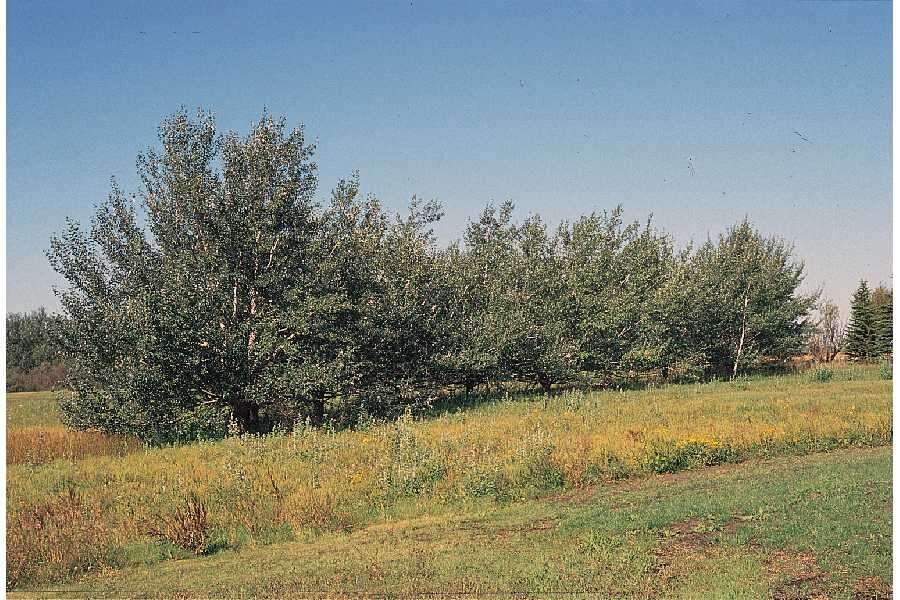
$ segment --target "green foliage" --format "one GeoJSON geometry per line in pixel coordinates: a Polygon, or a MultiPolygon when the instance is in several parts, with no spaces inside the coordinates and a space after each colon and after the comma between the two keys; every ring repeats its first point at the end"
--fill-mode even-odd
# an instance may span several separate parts
{"type": "Polygon", "coordinates": [[[194,120],[182,111],[163,122],[159,132],[160,146],[139,156],[140,193],[129,198],[115,184],[87,230],[73,222],[51,240],[50,263],[70,284],[59,296],[66,318],[60,322],[61,346],[72,364],[68,382],[74,391],[61,406],[67,425],[135,435],[152,442],[186,441],[234,433],[291,430],[295,424],[351,423],[360,416],[395,417],[407,408],[426,409],[450,386],[463,386],[468,396],[478,385],[537,384],[548,394],[554,385],[580,383],[607,386],[640,373],[658,373],[659,378],[742,371],[798,351],[810,327],[805,318],[816,298],[797,293],[804,268],[784,241],[764,237],[745,221],[696,250],[675,251],[671,239],[648,224],[624,223],[621,207],[550,228],[537,214],[514,223],[512,203],[487,207],[467,229],[462,243],[438,250],[431,227],[442,215],[439,205],[413,199],[406,216],[388,214],[376,198],[361,196],[358,176],[338,183],[324,207],[316,203],[317,178],[314,150],[301,128],[288,130],[285,121],[265,114],[246,136],[218,133],[212,116],[201,111],[194,120]]]}
{"type": "Polygon", "coordinates": [[[371,412],[384,412],[428,398],[430,359],[439,342],[436,326],[439,310],[431,286],[438,278],[429,225],[440,216],[436,205],[414,203],[407,218],[392,220],[374,199],[359,200],[357,181],[341,182],[325,211],[315,207],[316,167],[302,129],[286,130],[285,122],[265,115],[246,137],[217,134],[212,116],[200,112],[195,122],[182,112],[165,121],[159,130],[163,151],[150,150],[138,160],[143,189],[137,197],[128,198],[114,185],[108,201],[99,208],[88,233],[74,223],[51,241],[50,262],[71,286],[59,296],[68,317],[62,343],[74,362],[70,381],[76,393],[62,407],[67,425],[133,434],[152,441],[182,440],[224,431],[223,424],[232,418],[241,432],[289,428],[297,419],[323,423],[328,403],[352,402],[366,405],[371,412]],[[209,423],[196,422],[198,414],[210,417],[209,423]]]}
{"type": "Polygon", "coordinates": [[[834,376],[834,371],[829,368],[816,368],[811,375],[811,380],[815,382],[828,382],[832,380],[834,376]]]}
{"type": "Polygon", "coordinates": [[[507,202],[498,210],[490,205],[482,212],[478,221],[470,224],[466,232],[464,249],[454,246],[447,252],[447,281],[451,283],[448,297],[450,305],[443,324],[449,343],[438,361],[448,381],[464,385],[468,393],[476,385],[490,381],[514,380],[538,384],[547,392],[553,383],[571,379],[576,372],[577,345],[566,317],[566,280],[559,254],[560,237],[550,232],[538,216],[532,216],[520,225],[512,223],[513,205],[507,202]]]}
{"type": "Polygon", "coordinates": [[[468,395],[476,385],[500,379],[505,375],[501,356],[506,352],[515,328],[512,289],[513,268],[516,261],[516,229],[512,223],[513,205],[507,201],[498,210],[492,206],[486,207],[475,222],[470,223],[465,233],[463,250],[456,244],[451,246],[446,253],[445,272],[449,288],[447,317],[443,326],[448,345],[438,359],[443,377],[448,383],[463,384],[468,395]]]}
{"type": "Polygon", "coordinates": [[[513,499],[516,492],[515,485],[503,471],[497,468],[491,469],[474,469],[467,473],[462,485],[463,491],[469,496],[476,498],[487,497],[499,502],[507,502],[513,499]]]}
{"type": "Polygon", "coordinates": [[[862,281],[854,294],[851,305],[850,321],[848,330],[846,348],[848,354],[854,358],[866,359],[874,355],[873,340],[875,329],[875,320],[871,305],[871,297],[867,282],[862,281]]]}
{"type": "Polygon", "coordinates": [[[63,318],[58,315],[51,315],[42,307],[30,313],[9,313],[6,318],[6,345],[7,391],[37,391],[50,389],[65,378],[64,362],[57,336],[63,318]]]}
{"type": "Polygon", "coordinates": [[[575,358],[577,346],[565,319],[566,304],[565,299],[566,284],[559,255],[557,236],[551,235],[539,216],[530,216],[516,231],[516,259],[512,266],[508,289],[508,313],[512,326],[506,337],[500,356],[502,371],[521,381],[531,381],[540,385],[548,394],[552,384],[571,379],[576,370],[575,358]]]}
{"type": "Polygon", "coordinates": [[[570,330],[576,331],[579,369],[591,372],[602,381],[609,382],[617,375],[633,370],[640,371],[670,365],[673,339],[666,339],[660,316],[668,307],[663,306],[660,291],[672,275],[675,261],[669,240],[651,228],[649,221],[642,230],[637,223],[625,224],[622,218],[622,208],[618,207],[610,213],[594,213],[561,228],[567,298],[565,312],[570,330]]]}
{"type": "Polygon", "coordinates": [[[879,372],[880,378],[884,380],[892,380],[892,360],[884,360],[880,363],[879,372]]]}
{"type": "Polygon", "coordinates": [[[863,360],[875,359],[892,353],[892,327],[893,323],[892,300],[892,291],[882,285],[870,292],[866,281],[861,281],[852,299],[850,322],[847,335],[846,350],[852,357],[863,360]]]}
{"type": "Polygon", "coordinates": [[[52,363],[57,362],[61,359],[59,349],[54,336],[55,329],[61,319],[58,315],[51,315],[42,307],[37,310],[29,313],[9,313],[6,318],[6,352],[7,368],[17,369],[23,371],[34,369],[43,363],[52,363]]]}
{"type": "Polygon", "coordinates": [[[732,448],[717,441],[697,438],[690,439],[676,442],[670,441],[661,441],[648,444],[646,448],[642,466],[653,473],[670,473],[688,469],[736,461],[738,456],[732,448]]]}
{"type": "Polygon", "coordinates": [[[857,358],[867,358],[872,354],[871,339],[874,329],[874,316],[871,311],[870,300],[870,294],[867,283],[862,281],[854,294],[851,306],[851,312],[846,347],[848,354],[857,358]]]}
{"type": "Polygon", "coordinates": [[[671,306],[677,310],[668,312],[670,337],[682,340],[682,351],[693,361],[704,360],[710,371],[735,375],[741,370],[756,367],[768,358],[785,358],[801,351],[811,330],[808,314],[815,304],[816,296],[799,294],[798,289],[803,280],[803,264],[794,258],[792,246],[777,238],[765,238],[746,219],[718,239],[717,244],[709,240],[687,259],[681,273],[672,280],[673,289],[667,293],[673,298],[671,306]]]}
{"type": "Polygon", "coordinates": [[[873,318],[873,334],[871,342],[873,356],[882,356],[892,354],[893,328],[892,290],[879,285],[871,294],[871,310],[873,318]]]}

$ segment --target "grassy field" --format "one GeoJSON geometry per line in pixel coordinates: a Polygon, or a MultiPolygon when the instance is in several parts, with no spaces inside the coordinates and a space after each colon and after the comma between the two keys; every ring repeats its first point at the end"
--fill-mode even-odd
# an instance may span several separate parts
{"type": "Polygon", "coordinates": [[[293,595],[300,591],[379,590],[398,594],[419,591],[519,592],[596,591],[612,595],[710,597],[803,597],[808,591],[849,598],[856,588],[884,592],[890,577],[890,450],[855,450],[891,444],[891,385],[869,367],[839,370],[832,381],[815,381],[809,374],[679,386],[629,392],[565,393],[550,399],[499,399],[425,420],[406,419],[346,432],[298,431],[292,435],[233,438],[225,441],[70,460],[26,462],[8,467],[7,583],[18,589],[80,590],[83,595],[293,595]],[[804,458],[789,458],[828,450],[841,451],[804,458]]]}
{"type": "Polygon", "coordinates": [[[54,392],[21,392],[7,394],[6,403],[6,423],[8,429],[13,429],[46,426],[60,426],[60,417],[57,403],[54,392]]]}
{"type": "Polygon", "coordinates": [[[135,438],[119,435],[107,435],[91,431],[73,431],[61,425],[56,394],[51,392],[22,392],[7,394],[6,408],[7,420],[6,448],[7,452],[7,464],[41,464],[61,459],[68,460],[77,460],[92,456],[121,456],[140,449],[143,445],[135,438]]]}
{"type": "Polygon", "coordinates": [[[891,519],[890,448],[878,448],[761,461],[672,475],[650,477],[506,506],[485,505],[426,513],[411,505],[387,523],[312,538],[221,552],[209,557],[134,565],[119,571],[105,571],[43,593],[13,594],[9,597],[41,596],[129,597],[294,597],[305,594],[338,597],[364,592],[389,597],[422,594],[469,593],[477,597],[499,593],[545,597],[564,591],[599,597],[740,598],[888,598],[891,562],[891,519]]]}

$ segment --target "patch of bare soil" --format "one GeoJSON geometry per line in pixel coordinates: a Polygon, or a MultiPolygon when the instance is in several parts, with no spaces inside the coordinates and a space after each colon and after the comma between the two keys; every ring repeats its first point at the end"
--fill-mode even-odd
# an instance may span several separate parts
{"type": "Polygon", "coordinates": [[[575,488],[556,494],[545,497],[543,500],[550,503],[567,504],[581,504],[590,501],[597,493],[600,487],[596,485],[579,488],[575,488]]]}
{"type": "Polygon", "coordinates": [[[831,597],[825,589],[826,573],[819,569],[815,556],[809,553],[796,553],[779,550],[774,550],[768,557],[766,561],[766,569],[775,583],[771,596],[773,600],[827,600],[831,597]]]}
{"type": "Polygon", "coordinates": [[[694,518],[669,525],[662,531],[663,541],[654,551],[654,563],[653,572],[664,590],[679,573],[679,566],[683,567],[686,561],[691,563],[713,556],[719,549],[714,541],[715,530],[710,527],[700,519],[694,518]]]}
{"type": "Polygon", "coordinates": [[[460,523],[455,526],[455,530],[465,531],[470,532],[471,537],[478,539],[503,540],[509,539],[515,537],[524,537],[533,534],[543,532],[548,532],[556,528],[557,522],[551,519],[541,519],[536,521],[515,526],[505,527],[498,527],[478,521],[465,521],[460,523]]]}
{"type": "Polygon", "coordinates": [[[856,583],[854,587],[853,600],[892,600],[892,586],[878,576],[860,578],[856,583]]]}

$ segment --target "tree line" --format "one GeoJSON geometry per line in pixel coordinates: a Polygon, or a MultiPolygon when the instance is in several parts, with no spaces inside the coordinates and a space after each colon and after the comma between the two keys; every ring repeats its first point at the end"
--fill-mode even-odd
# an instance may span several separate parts
{"type": "Polygon", "coordinates": [[[537,214],[517,220],[511,202],[485,208],[450,247],[438,247],[432,228],[442,214],[439,204],[413,199],[405,215],[390,214],[375,197],[362,195],[358,175],[338,183],[327,202],[318,204],[315,150],[301,128],[288,129],[286,121],[264,114],[246,135],[218,133],[212,115],[201,111],[193,118],[181,110],[161,123],[160,145],[139,155],[140,192],[128,196],[115,183],[87,229],[72,221],[50,241],[49,260],[69,285],[57,293],[65,313],[57,332],[73,393],[61,404],[65,421],[72,426],[133,434],[155,442],[223,435],[230,423],[242,431],[264,431],[339,418],[352,421],[363,414],[382,415],[432,402],[454,390],[467,394],[482,386],[520,382],[549,391],[557,384],[608,386],[624,376],[651,372],[664,379],[679,375],[735,375],[801,351],[813,326],[809,316],[817,295],[799,293],[804,269],[788,242],[761,234],[746,219],[702,244],[681,248],[651,221],[626,223],[621,206],[551,227],[537,214]]]}
{"type": "Polygon", "coordinates": [[[59,345],[54,336],[54,330],[58,329],[61,316],[48,314],[42,306],[38,311],[8,314],[6,318],[6,389],[10,392],[33,391],[50,389],[64,379],[65,373],[59,345]]]}

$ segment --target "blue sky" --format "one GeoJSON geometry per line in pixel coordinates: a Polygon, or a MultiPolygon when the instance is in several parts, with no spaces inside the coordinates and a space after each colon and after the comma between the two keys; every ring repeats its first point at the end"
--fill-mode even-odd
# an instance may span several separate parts
{"type": "Polygon", "coordinates": [[[86,223],[114,175],[127,190],[136,191],[135,156],[155,141],[158,122],[181,106],[212,109],[222,129],[244,132],[265,107],[294,124],[305,123],[308,136],[319,140],[320,196],[324,199],[337,181],[358,168],[364,189],[400,211],[413,194],[442,201],[447,214],[437,231],[443,241],[454,239],[486,203],[512,199],[522,215],[537,211],[553,222],[623,203],[627,217],[643,220],[652,211],[655,223],[683,243],[714,236],[747,214],[761,231],[791,240],[807,265],[807,288],[821,287],[845,309],[859,278],[891,284],[891,11],[889,3],[555,3],[319,2],[132,2],[11,0],[7,7],[7,311],[58,307],[50,289],[58,280],[42,254],[67,215],[86,223]]]}

